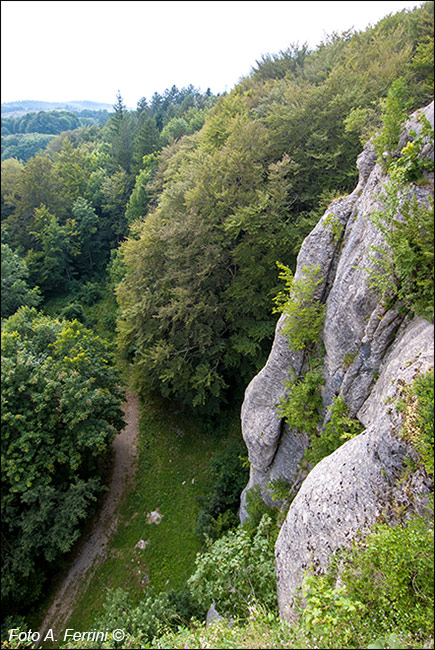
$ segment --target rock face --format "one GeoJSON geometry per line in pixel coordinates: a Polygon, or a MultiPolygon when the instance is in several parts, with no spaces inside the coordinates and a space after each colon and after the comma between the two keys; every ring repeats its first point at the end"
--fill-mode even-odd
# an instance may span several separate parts
{"type": "MultiPolygon", "coordinates": [[[[392,502],[409,498],[400,492],[397,480],[403,470],[403,459],[414,451],[396,434],[400,427],[400,417],[392,405],[397,398],[399,382],[411,383],[417,374],[433,368],[433,325],[421,318],[408,319],[393,309],[386,309],[369,286],[367,268],[372,265],[373,247],[384,244],[382,234],[367,216],[382,207],[378,194],[386,179],[373,148],[369,143],[358,158],[359,182],[352,194],[332,204],[304,242],[299,253],[295,280],[304,272],[304,267],[320,266],[322,279],[314,297],[327,303],[323,337],[325,351],[323,373],[325,381],[322,394],[325,417],[329,406],[339,394],[345,399],[350,415],[359,419],[366,429],[315,466],[304,481],[289,510],[276,544],[276,568],[280,613],[285,620],[292,620],[292,601],[301,583],[304,571],[311,565],[321,570],[326,567],[334,550],[349,543],[358,530],[369,528],[381,514],[385,516],[392,502]]],[[[304,451],[309,441],[306,435],[287,430],[276,411],[276,405],[285,394],[284,382],[292,369],[299,375],[306,362],[304,351],[290,349],[287,338],[281,333],[285,316],[278,321],[274,343],[267,364],[248,386],[242,410],[242,429],[251,465],[250,481],[242,497],[240,516],[244,519],[246,490],[256,485],[260,486],[264,500],[270,501],[267,486],[270,480],[282,476],[291,483],[296,477],[304,451]]],[[[424,113],[433,126],[433,103],[412,116],[405,129],[419,132],[418,114],[424,113]]],[[[433,186],[415,187],[417,198],[423,201],[432,190],[433,186]]],[[[423,476],[415,479],[421,493],[427,487],[423,476]]],[[[416,495],[412,507],[418,510],[420,501],[416,495]]]]}

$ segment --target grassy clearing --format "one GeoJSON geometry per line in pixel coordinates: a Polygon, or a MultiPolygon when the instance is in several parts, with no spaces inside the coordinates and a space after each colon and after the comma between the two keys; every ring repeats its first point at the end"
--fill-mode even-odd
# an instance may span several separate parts
{"type": "Polygon", "coordinates": [[[205,434],[201,422],[190,419],[178,412],[175,407],[162,400],[143,398],[141,408],[139,454],[136,481],[121,507],[118,531],[111,541],[106,559],[98,569],[85,592],[77,603],[67,626],[76,630],[90,630],[95,620],[101,613],[108,589],[120,587],[130,592],[134,601],[139,601],[148,587],[158,591],[181,587],[193,570],[196,555],[201,547],[201,541],[195,532],[199,506],[197,497],[205,492],[209,483],[209,466],[212,456],[230,440],[240,439],[239,408],[235,409],[228,415],[228,419],[213,436],[205,434]],[[157,510],[162,516],[159,524],[147,524],[147,515],[157,510]],[[135,548],[140,539],[146,543],[145,549],[135,548]]]}

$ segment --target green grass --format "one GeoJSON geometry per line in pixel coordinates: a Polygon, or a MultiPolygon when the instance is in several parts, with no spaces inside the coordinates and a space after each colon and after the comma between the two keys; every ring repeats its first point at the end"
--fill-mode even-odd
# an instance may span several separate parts
{"type": "Polygon", "coordinates": [[[239,408],[232,410],[221,426],[223,431],[212,436],[205,433],[201,422],[190,419],[163,400],[144,398],[142,402],[140,424],[139,458],[135,484],[121,506],[118,530],[110,543],[107,558],[97,570],[86,591],[77,603],[67,626],[76,630],[90,629],[95,620],[102,612],[108,589],[120,587],[130,592],[134,602],[138,602],[149,587],[157,592],[182,586],[193,571],[196,555],[201,547],[201,541],[194,531],[200,506],[196,498],[206,491],[210,481],[209,466],[212,456],[225,445],[226,440],[240,439],[239,408]],[[147,514],[158,509],[163,516],[159,524],[147,524],[147,514]],[[145,549],[134,548],[140,539],[148,542],[145,549]]]}

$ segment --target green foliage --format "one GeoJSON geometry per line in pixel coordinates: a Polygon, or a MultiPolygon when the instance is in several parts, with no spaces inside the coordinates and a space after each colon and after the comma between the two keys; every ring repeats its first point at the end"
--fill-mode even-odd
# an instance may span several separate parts
{"type": "Polygon", "coordinates": [[[320,388],[324,381],[321,371],[317,367],[307,371],[302,379],[295,378],[286,380],[285,385],[286,391],[286,395],[280,399],[277,409],[278,414],[286,421],[290,428],[311,435],[315,434],[319,425],[321,410],[323,405],[320,388]]]}
{"type": "Polygon", "coordinates": [[[290,495],[291,485],[284,477],[280,476],[268,482],[267,487],[273,501],[280,502],[288,500],[290,495]]]}
{"type": "Polygon", "coordinates": [[[433,527],[427,517],[415,516],[404,526],[375,525],[367,537],[355,540],[351,550],[342,551],[339,559],[326,575],[305,575],[303,593],[305,605],[301,613],[301,623],[307,632],[323,639],[322,647],[421,647],[432,634],[433,586],[433,527]],[[396,645],[383,645],[389,635],[396,645]],[[337,568],[340,574],[340,580],[337,586],[337,568]],[[409,637],[414,645],[409,645],[409,637]]]}
{"type": "Polygon", "coordinates": [[[303,274],[296,282],[290,269],[277,262],[277,266],[281,269],[280,278],[285,281],[286,289],[278,294],[275,299],[276,306],[275,311],[284,313],[287,317],[281,332],[287,335],[291,347],[295,349],[311,349],[318,344],[323,326],[325,313],[325,305],[318,299],[314,298],[315,291],[323,279],[319,274],[320,270],[319,266],[311,268],[303,267],[303,274]]]}
{"type": "Polygon", "coordinates": [[[65,289],[68,281],[72,280],[73,276],[74,259],[78,254],[75,225],[71,219],[67,220],[65,224],[61,225],[58,218],[43,205],[36,209],[34,218],[36,228],[34,249],[30,250],[25,259],[29,268],[31,276],[41,289],[47,293],[61,289],[65,289]]]}
{"type": "Polygon", "coordinates": [[[82,285],[81,285],[78,296],[81,302],[85,305],[89,306],[93,305],[103,297],[103,287],[101,283],[89,281],[82,285]]]}
{"type": "Polygon", "coordinates": [[[372,288],[376,289],[384,300],[396,300],[407,310],[428,320],[433,320],[434,305],[433,268],[434,226],[434,206],[433,199],[429,197],[428,204],[421,202],[411,193],[405,190],[400,182],[393,179],[385,185],[383,197],[384,211],[372,215],[374,222],[384,235],[386,243],[383,247],[373,247],[378,256],[373,256],[374,266],[368,270],[372,288]]]}
{"type": "Polygon", "coordinates": [[[341,395],[335,399],[333,403],[329,408],[329,416],[323,429],[319,435],[314,435],[311,437],[310,446],[305,453],[305,458],[310,465],[314,466],[324,458],[332,453],[347,440],[361,433],[364,428],[360,422],[356,419],[349,417],[347,405],[341,395]]]}
{"type": "Polygon", "coordinates": [[[30,288],[27,282],[29,275],[26,263],[6,244],[1,243],[1,317],[6,318],[13,314],[20,306],[37,306],[40,301],[40,295],[37,287],[30,288]]]}
{"type": "Polygon", "coordinates": [[[71,547],[79,534],[79,524],[89,514],[90,506],[101,491],[102,462],[106,456],[113,436],[124,425],[121,407],[122,391],[119,387],[119,378],[111,363],[111,353],[106,344],[78,322],[59,321],[37,314],[36,310],[23,307],[2,324],[2,518],[4,541],[2,593],[6,600],[6,607],[28,604],[37,597],[42,587],[46,569],[71,547]]]}
{"type": "Polygon", "coordinates": [[[207,607],[214,601],[217,609],[221,614],[236,615],[245,615],[249,613],[249,605],[255,601],[263,602],[269,608],[276,608],[274,556],[274,546],[276,535],[276,530],[270,517],[264,515],[252,539],[243,527],[235,531],[231,531],[225,536],[210,544],[207,551],[197,557],[195,573],[189,578],[188,584],[193,594],[201,604],[207,607]]]}
{"type": "Polygon", "coordinates": [[[332,213],[329,213],[323,220],[323,226],[326,228],[330,227],[331,232],[333,240],[337,243],[341,240],[343,234],[344,228],[340,221],[338,217],[332,213]]]}
{"type": "Polygon", "coordinates": [[[343,358],[343,367],[346,369],[350,367],[357,356],[358,355],[358,351],[353,352],[355,353],[346,353],[343,358]]]}
{"type": "Polygon", "coordinates": [[[249,535],[253,535],[257,529],[264,515],[267,515],[275,523],[277,513],[276,509],[267,505],[264,500],[261,493],[261,489],[259,485],[256,485],[246,491],[245,500],[246,517],[243,523],[243,529],[247,531],[249,535]]]}
{"type": "Polygon", "coordinates": [[[308,573],[304,577],[302,593],[306,604],[302,612],[301,623],[308,633],[314,636],[328,637],[341,640],[342,647],[347,647],[355,632],[353,620],[364,610],[364,606],[361,602],[352,600],[347,593],[346,587],[342,586],[333,587],[328,576],[314,576],[308,573]]]}
{"type": "Polygon", "coordinates": [[[375,526],[369,537],[356,546],[342,573],[342,578],[352,600],[359,600],[366,605],[367,619],[373,611],[380,613],[376,623],[377,632],[387,632],[390,625],[414,634],[420,633],[422,639],[430,637],[434,595],[433,566],[433,524],[426,517],[414,517],[404,527],[383,525],[375,526]]]}
{"type": "Polygon", "coordinates": [[[397,407],[402,411],[403,430],[402,434],[406,439],[410,441],[420,454],[426,470],[429,474],[434,474],[434,376],[433,371],[422,375],[417,376],[413,384],[402,387],[402,398],[397,407]]]}
{"type": "Polygon", "coordinates": [[[434,131],[429,121],[423,113],[417,118],[420,125],[420,132],[418,136],[414,131],[409,131],[409,137],[412,138],[402,149],[399,157],[392,162],[389,168],[389,175],[398,183],[425,183],[425,172],[433,172],[434,168],[434,164],[433,155],[424,155],[424,148],[428,145],[434,146],[434,131]]]}
{"type": "Polygon", "coordinates": [[[136,177],[135,184],[127,204],[126,211],[126,218],[129,224],[131,224],[138,219],[145,216],[151,199],[150,183],[155,173],[158,162],[158,154],[151,153],[142,157],[142,168],[136,177]]]}
{"type": "Polygon", "coordinates": [[[46,135],[35,133],[27,134],[18,134],[1,136],[1,160],[4,160],[12,158],[25,162],[47,147],[47,145],[56,137],[53,135],[46,135]]]}
{"type": "Polygon", "coordinates": [[[358,135],[363,146],[371,136],[376,122],[376,113],[373,108],[363,107],[357,107],[352,109],[343,122],[346,133],[354,133],[358,135]]]}
{"type": "Polygon", "coordinates": [[[101,111],[83,110],[80,112],[73,112],[62,110],[44,110],[46,111],[29,112],[22,116],[2,118],[2,125],[1,127],[2,135],[13,134],[59,134],[63,132],[76,129],[81,125],[90,125],[96,123],[104,123],[108,116],[107,111],[101,111]]]}
{"type": "Polygon", "coordinates": [[[210,473],[212,480],[209,495],[199,500],[203,507],[198,516],[197,530],[198,534],[206,536],[212,540],[216,539],[229,529],[237,526],[239,522],[237,514],[240,504],[240,495],[248,480],[249,470],[244,466],[240,456],[242,449],[239,444],[233,443],[220,452],[216,454],[210,465],[210,473]]]}
{"type": "Polygon", "coordinates": [[[60,311],[59,318],[67,320],[79,320],[82,324],[86,324],[86,319],[83,308],[79,303],[69,303],[65,308],[60,311]]]}
{"type": "Polygon", "coordinates": [[[381,199],[383,203],[383,210],[373,214],[371,218],[384,236],[386,245],[372,248],[378,255],[371,258],[374,264],[368,272],[372,288],[376,289],[384,300],[397,301],[408,311],[433,321],[434,303],[433,283],[434,211],[433,197],[429,197],[426,201],[419,200],[412,187],[412,183],[426,183],[425,173],[433,171],[433,155],[424,152],[424,148],[430,145],[433,152],[434,132],[427,118],[423,114],[418,118],[421,126],[419,136],[414,132],[409,133],[410,139],[397,158],[389,164],[389,181],[384,184],[381,199]]]}
{"type": "MultiPolygon", "coordinates": [[[[134,637],[136,643],[150,642],[154,636],[162,634],[176,617],[176,611],[170,607],[168,594],[164,592],[158,595],[150,594],[145,596],[138,605],[134,606],[128,593],[120,589],[108,591],[104,615],[96,621],[96,628],[103,630],[123,630],[127,638],[134,637]]],[[[125,648],[124,640],[114,644],[114,647],[125,648]]]]}
{"type": "Polygon", "coordinates": [[[389,90],[386,98],[384,114],[382,120],[382,131],[374,141],[375,146],[378,152],[379,160],[388,168],[393,159],[393,155],[398,145],[403,125],[413,104],[413,100],[410,98],[407,84],[404,78],[400,77],[394,81],[389,90]]]}

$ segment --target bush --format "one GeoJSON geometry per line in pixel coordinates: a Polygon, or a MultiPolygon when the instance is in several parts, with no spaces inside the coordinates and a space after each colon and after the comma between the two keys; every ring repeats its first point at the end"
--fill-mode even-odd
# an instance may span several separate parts
{"type": "Polygon", "coordinates": [[[280,399],[277,409],[279,415],[285,419],[290,428],[312,435],[316,433],[319,424],[321,411],[323,405],[320,387],[324,382],[321,372],[317,367],[307,371],[302,379],[293,379],[287,380],[285,384],[286,392],[286,396],[280,399]]]}
{"type": "MultiPolygon", "coordinates": [[[[96,629],[107,630],[121,629],[125,632],[127,640],[133,637],[136,644],[151,641],[154,636],[161,634],[169,628],[171,622],[175,620],[177,615],[174,609],[170,606],[168,594],[164,592],[159,594],[148,594],[135,607],[132,603],[130,595],[121,588],[108,591],[104,614],[96,623],[96,629]]],[[[124,640],[110,644],[115,648],[124,648],[124,640]]]]}
{"type": "Polygon", "coordinates": [[[255,601],[263,603],[268,607],[276,609],[276,588],[274,558],[274,547],[277,531],[269,515],[264,515],[255,534],[251,537],[242,526],[235,531],[230,531],[227,535],[208,545],[208,549],[201,555],[197,556],[195,573],[189,578],[188,583],[193,595],[201,605],[207,608],[214,602],[218,611],[225,615],[249,615],[249,605],[255,601]]]}
{"type": "Polygon", "coordinates": [[[248,480],[249,471],[240,456],[242,449],[239,444],[234,443],[215,455],[211,463],[210,470],[212,481],[209,494],[205,497],[201,497],[200,501],[203,507],[198,516],[197,531],[199,535],[206,536],[213,540],[219,537],[228,530],[237,526],[239,522],[237,515],[240,503],[240,495],[248,480]]]}
{"type": "Polygon", "coordinates": [[[400,77],[394,81],[389,90],[385,102],[385,108],[382,120],[383,124],[382,130],[375,140],[375,146],[377,150],[379,161],[388,167],[392,160],[393,155],[398,145],[403,125],[407,117],[413,101],[409,96],[407,85],[404,78],[400,77]]]}
{"type": "Polygon", "coordinates": [[[89,306],[94,305],[97,301],[101,299],[102,295],[102,290],[101,285],[97,282],[92,282],[88,281],[85,285],[81,287],[79,294],[79,298],[84,305],[89,306]]]}
{"type": "Polygon", "coordinates": [[[259,485],[258,484],[246,491],[246,498],[245,507],[247,515],[243,523],[243,528],[251,535],[255,533],[264,515],[267,515],[275,523],[277,516],[277,509],[267,505],[263,499],[259,485]]]}
{"type": "Polygon", "coordinates": [[[66,320],[79,320],[82,324],[86,324],[87,320],[84,313],[83,307],[78,303],[71,303],[61,310],[60,314],[60,318],[66,320]]]}
{"type": "Polygon", "coordinates": [[[281,269],[279,276],[285,283],[285,289],[277,294],[274,300],[276,306],[274,311],[286,314],[287,318],[281,332],[287,335],[291,347],[295,349],[311,349],[318,344],[325,316],[325,305],[319,300],[313,298],[314,292],[322,280],[319,266],[313,267],[303,267],[303,276],[294,281],[291,269],[277,262],[277,266],[281,269]]]}
{"type": "Polygon", "coordinates": [[[313,435],[311,439],[310,447],[306,450],[305,455],[307,462],[313,466],[332,453],[347,440],[361,433],[364,428],[358,420],[349,417],[347,406],[342,396],[338,396],[330,408],[330,417],[319,436],[313,435]]]}
{"type": "Polygon", "coordinates": [[[433,199],[426,205],[418,203],[416,199],[404,199],[399,210],[403,218],[400,220],[388,210],[389,203],[387,198],[386,205],[387,209],[380,216],[377,224],[385,234],[387,246],[381,249],[376,249],[381,255],[381,259],[375,259],[377,270],[371,273],[370,282],[372,287],[378,290],[383,298],[389,300],[398,300],[405,309],[428,320],[433,322],[434,304],[433,265],[434,226],[434,206],[433,199]]]}
{"type": "Polygon", "coordinates": [[[314,576],[309,574],[305,577],[303,593],[306,605],[302,612],[301,623],[308,633],[323,638],[323,647],[384,647],[385,638],[393,633],[396,641],[413,638],[414,644],[395,647],[421,647],[433,634],[434,575],[433,558],[433,521],[421,516],[415,516],[404,526],[375,525],[368,536],[354,541],[352,549],[342,552],[326,575],[314,576]],[[373,639],[378,639],[379,643],[373,645],[373,639]],[[338,570],[341,579],[337,585],[338,570]]]}
{"type": "Polygon", "coordinates": [[[397,406],[402,412],[403,429],[402,434],[406,439],[410,441],[417,450],[421,457],[426,470],[430,474],[434,474],[434,373],[432,371],[426,374],[418,376],[415,380],[413,385],[404,386],[402,392],[402,399],[397,406]]]}
{"type": "Polygon", "coordinates": [[[413,193],[411,183],[425,182],[424,172],[433,170],[433,157],[422,155],[423,147],[429,142],[433,145],[434,131],[423,114],[420,119],[422,126],[420,136],[415,138],[415,133],[409,135],[415,139],[402,148],[401,156],[391,164],[389,169],[390,179],[384,186],[381,198],[383,209],[371,215],[371,219],[384,235],[385,245],[381,247],[372,247],[378,256],[371,256],[375,266],[368,270],[370,285],[387,301],[398,301],[408,311],[433,321],[434,305],[433,265],[434,231],[434,205],[433,198],[429,196],[427,202],[419,201],[413,193]]]}

